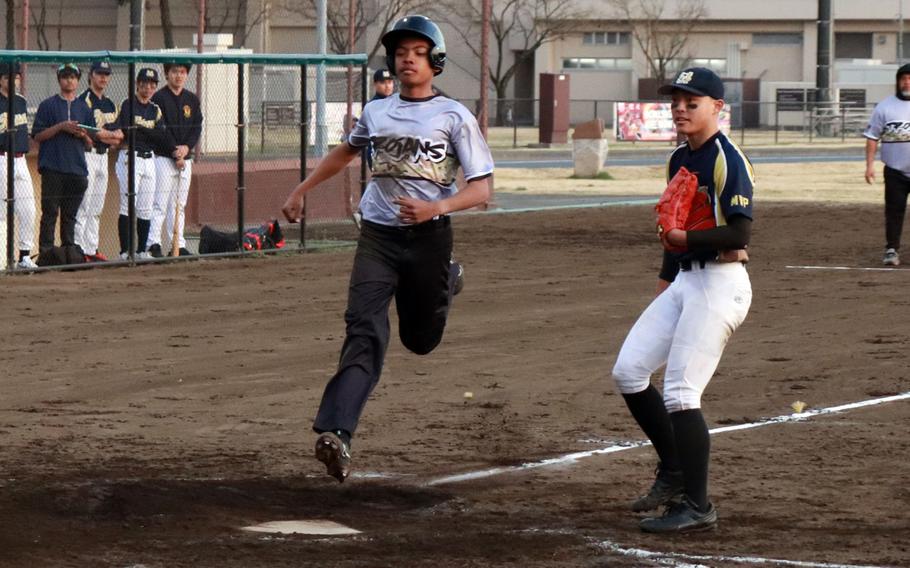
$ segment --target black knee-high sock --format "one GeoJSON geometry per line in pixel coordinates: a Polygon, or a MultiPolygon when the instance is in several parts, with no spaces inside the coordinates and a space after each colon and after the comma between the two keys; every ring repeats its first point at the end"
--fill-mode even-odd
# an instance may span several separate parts
{"type": "Polygon", "coordinates": [[[128,252],[129,234],[130,228],[129,217],[125,215],[120,215],[118,219],[118,233],[120,245],[120,252],[124,253],[128,252]]]}
{"type": "Polygon", "coordinates": [[[710,446],[710,436],[702,412],[698,408],[671,413],[669,418],[672,422],[681,468],[683,472],[685,491],[690,500],[704,511],[708,505],[707,493],[710,446]]]}
{"type": "Polygon", "coordinates": [[[138,239],[137,248],[137,252],[146,252],[146,245],[150,231],[150,219],[137,219],[137,235],[138,239]]]}
{"type": "Polygon", "coordinates": [[[664,468],[671,470],[679,470],[680,466],[674,434],[673,427],[660,393],[653,385],[649,385],[647,389],[638,393],[622,395],[631,413],[643,431],[652,443],[664,468]]]}

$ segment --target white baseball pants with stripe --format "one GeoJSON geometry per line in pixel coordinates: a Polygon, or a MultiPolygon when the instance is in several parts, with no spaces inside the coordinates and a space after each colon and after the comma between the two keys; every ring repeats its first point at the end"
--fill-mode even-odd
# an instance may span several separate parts
{"type": "Polygon", "coordinates": [[[664,403],[669,412],[701,408],[701,396],[717,367],[729,338],[746,317],[752,300],[751,282],[744,265],[740,263],[708,263],[701,269],[696,261],[691,271],[680,271],[674,282],[645,309],[626,337],[613,369],[613,377],[620,392],[624,394],[638,393],[646,389],[654,372],[666,364],[663,393],[664,403]]]}

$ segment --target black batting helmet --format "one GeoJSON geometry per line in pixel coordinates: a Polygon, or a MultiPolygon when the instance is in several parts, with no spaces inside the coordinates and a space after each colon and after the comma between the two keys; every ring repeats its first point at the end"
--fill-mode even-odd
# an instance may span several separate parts
{"type": "Polygon", "coordinates": [[[438,25],[424,15],[409,15],[397,20],[391,29],[382,36],[382,43],[385,47],[387,66],[393,75],[396,74],[395,65],[395,50],[399,41],[404,37],[417,37],[427,40],[431,46],[431,50],[429,54],[429,62],[436,76],[442,73],[446,59],[446,49],[444,37],[438,25]]]}

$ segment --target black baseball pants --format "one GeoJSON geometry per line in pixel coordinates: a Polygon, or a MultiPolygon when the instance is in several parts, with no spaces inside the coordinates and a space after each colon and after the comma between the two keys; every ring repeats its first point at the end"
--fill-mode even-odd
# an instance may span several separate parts
{"type": "Polygon", "coordinates": [[[58,212],[60,216],[60,238],[62,246],[75,245],[74,237],[76,222],[76,217],[88,184],[87,177],[48,170],[43,170],[41,174],[42,191],[41,200],[42,210],[39,233],[39,251],[43,252],[50,249],[54,246],[58,212]]]}
{"type": "Polygon", "coordinates": [[[884,170],[885,190],[885,218],[886,248],[900,249],[902,231],[908,198],[910,194],[910,179],[901,172],[886,166],[884,170]]]}
{"type": "Polygon", "coordinates": [[[394,296],[399,318],[399,335],[405,347],[419,355],[430,353],[441,341],[446,323],[456,274],[450,265],[452,246],[452,234],[449,217],[410,227],[391,227],[364,221],[351,275],[347,308],[345,314],[346,334],[337,371],[326,387],[313,427],[316,432],[343,430],[353,434],[370,393],[379,381],[390,336],[389,307],[394,296]]]}

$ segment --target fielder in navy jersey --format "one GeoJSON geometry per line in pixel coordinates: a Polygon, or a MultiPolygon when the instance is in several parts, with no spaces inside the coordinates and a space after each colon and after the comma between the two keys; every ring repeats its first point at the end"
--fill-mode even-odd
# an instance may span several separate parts
{"type": "Polygon", "coordinates": [[[663,235],[665,250],[657,288],[658,295],[644,311],[626,337],[613,369],[613,378],[634,418],[652,443],[659,459],[657,476],[649,492],[632,503],[632,509],[639,512],[667,506],[663,516],[641,519],[640,528],[647,532],[666,533],[714,529],[718,515],[707,494],[710,438],[701,410],[701,396],[716,369],[728,339],[745,318],[752,300],[751,284],[744,263],[749,259],[745,251],[751,236],[753,175],[751,164],[735,144],[719,131],[718,116],[723,107],[723,82],[711,71],[704,68],[690,68],[679,73],[673,83],[661,87],[661,94],[672,94],[672,115],[678,131],[687,136],[687,142],[676,149],[668,160],[667,182],[683,167],[697,176],[697,194],[711,206],[704,208],[708,226],[701,230],[673,229],[663,235]],[[662,395],[651,383],[651,374],[666,365],[662,395]]]}
{"type": "Polygon", "coordinates": [[[282,212],[292,223],[301,219],[303,194],[340,171],[372,143],[373,175],[361,200],[362,226],[350,281],[346,321],[346,335],[337,371],[326,387],[313,428],[318,434],[315,455],[340,483],[350,472],[350,443],[367,399],[379,380],[390,335],[388,310],[393,297],[398,311],[400,340],[411,352],[421,355],[431,352],[442,339],[460,267],[451,261],[452,231],[448,214],[484,203],[490,198],[487,178],[493,173],[493,160],[475,118],[462,104],[432,92],[432,78],[442,72],[445,62],[445,42],[439,27],[426,17],[414,15],[400,19],[381,40],[386,49],[388,68],[400,79],[400,93],[368,103],[346,142],[333,149],[320,163],[314,172],[289,195],[282,212]],[[459,191],[454,184],[458,167],[462,167],[467,185],[459,191]]]}

